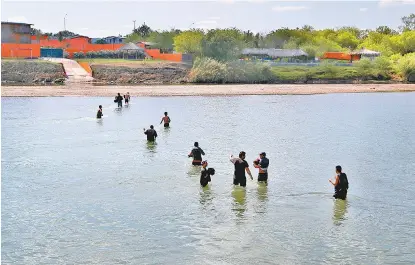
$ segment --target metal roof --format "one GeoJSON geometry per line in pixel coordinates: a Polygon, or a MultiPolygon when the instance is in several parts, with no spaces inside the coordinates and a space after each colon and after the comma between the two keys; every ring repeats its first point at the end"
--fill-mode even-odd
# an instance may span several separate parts
{"type": "Polygon", "coordinates": [[[119,50],[135,50],[144,52],[144,49],[131,42],[128,43],[119,48],[119,50]]]}
{"type": "Polygon", "coordinates": [[[27,25],[30,26],[35,24],[24,23],[18,22],[11,22],[5,21],[7,22],[3,21],[2,20],[1,24],[7,24],[22,25],[27,25]]]}
{"type": "Polygon", "coordinates": [[[363,55],[374,56],[378,56],[382,53],[374,51],[363,48],[360,50],[349,53],[352,55],[363,55]]]}
{"type": "Polygon", "coordinates": [[[266,55],[270,57],[276,58],[277,57],[291,57],[308,56],[308,54],[302,50],[300,49],[276,49],[268,48],[264,49],[260,48],[248,48],[242,50],[242,54],[247,55],[266,55]]]}

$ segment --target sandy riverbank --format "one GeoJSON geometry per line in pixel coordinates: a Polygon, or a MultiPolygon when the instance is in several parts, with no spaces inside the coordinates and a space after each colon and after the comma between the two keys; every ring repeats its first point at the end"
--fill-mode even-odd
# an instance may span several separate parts
{"type": "Polygon", "coordinates": [[[113,96],[117,93],[125,94],[127,91],[133,96],[217,96],[240,95],[305,95],[335,93],[362,93],[385,92],[404,92],[415,91],[415,84],[318,84],[296,85],[277,85],[273,84],[269,85],[188,85],[166,86],[97,86],[78,84],[72,84],[63,86],[2,86],[2,97],[48,97],[71,96],[113,96]]]}

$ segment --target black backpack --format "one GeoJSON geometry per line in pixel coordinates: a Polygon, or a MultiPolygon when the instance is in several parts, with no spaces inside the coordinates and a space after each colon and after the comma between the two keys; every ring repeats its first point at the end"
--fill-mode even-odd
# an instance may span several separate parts
{"type": "Polygon", "coordinates": [[[341,173],[340,176],[340,186],[343,188],[347,189],[349,188],[349,184],[347,176],[345,173],[341,173]]]}

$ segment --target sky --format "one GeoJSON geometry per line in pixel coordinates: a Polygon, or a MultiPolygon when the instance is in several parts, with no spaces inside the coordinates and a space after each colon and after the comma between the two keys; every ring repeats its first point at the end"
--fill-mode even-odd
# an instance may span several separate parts
{"type": "Polygon", "coordinates": [[[56,0],[1,0],[1,21],[32,23],[35,28],[40,29],[44,32],[57,32],[64,29],[64,19],[66,13],[66,29],[76,33],[93,37],[102,37],[119,34],[124,35],[132,32],[136,20],[136,27],[145,23],[153,29],[168,30],[172,28],[181,29],[198,28],[203,29],[236,27],[243,30],[264,33],[283,27],[295,28],[310,25],[317,29],[330,28],[345,26],[354,26],[364,29],[374,29],[378,26],[387,26],[397,29],[401,24],[401,18],[415,12],[415,0],[382,0],[360,1],[355,0],[343,1],[334,0],[318,1],[305,0],[301,1],[291,0],[287,1],[247,0],[243,1],[233,0],[189,1],[126,0],[122,1],[112,0],[74,0],[70,1],[56,0]]]}

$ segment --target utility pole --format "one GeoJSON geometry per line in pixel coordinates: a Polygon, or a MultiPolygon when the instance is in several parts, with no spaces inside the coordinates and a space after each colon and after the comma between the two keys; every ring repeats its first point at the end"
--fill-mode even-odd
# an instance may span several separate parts
{"type": "Polygon", "coordinates": [[[64,31],[66,31],[66,18],[67,14],[65,14],[64,19],[64,31]]]}
{"type": "Polygon", "coordinates": [[[136,20],[133,20],[134,26],[134,32],[136,29],[136,24],[135,26],[136,20]]]}

